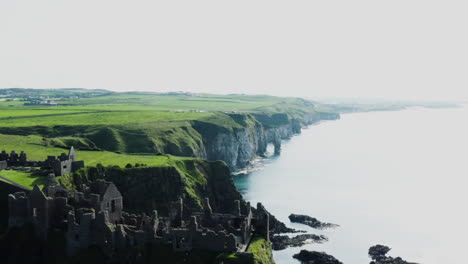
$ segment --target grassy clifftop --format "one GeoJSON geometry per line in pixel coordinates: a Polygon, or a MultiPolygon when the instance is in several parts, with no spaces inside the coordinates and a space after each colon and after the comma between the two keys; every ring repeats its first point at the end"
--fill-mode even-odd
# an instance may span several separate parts
{"type": "Polygon", "coordinates": [[[144,211],[149,213],[155,209],[164,214],[168,212],[168,207],[170,203],[180,198],[184,198],[184,205],[188,211],[197,211],[202,209],[202,200],[209,196],[213,210],[226,212],[234,209],[234,200],[242,200],[241,196],[234,186],[229,170],[226,164],[220,161],[210,162],[198,159],[176,157],[164,154],[165,162],[156,167],[143,166],[128,168],[123,168],[116,166],[102,166],[90,167],[60,178],[61,183],[72,189],[79,188],[81,184],[100,179],[104,179],[114,182],[124,197],[124,207],[130,211],[144,211]]]}
{"type": "Polygon", "coordinates": [[[255,237],[249,246],[248,251],[248,252],[253,254],[253,256],[254,264],[272,264],[276,263],[273,260],[271,242],[268,241],[261,237],[255,237]]]}
{"type": "Polygon", "coordinates": [[[217,264],[222,264],[220,263],[227,264],[275,264],[274,260],[273,260],[271,243],[265,239],[261,237],[254,237],[247,251],[247,254],[228,253],[219,255],[217,258],[217,264]]]}
{"type": "MultiPolygon", "coordinates": [[[[240,129],[257,122],[267,128],[295,122],[300,125],[312,117],[319,118],[321,114],[314,103],[299,98],[285,98],[269,96],[181,94],[116,93],[100,93],[94,97],[61,97],[58,89],[54,95],[59,106],[25,106],[17,102],[25,102],[25,98],[1,99],[0,104],[0,134],[37,137],[41,138],[40,144],[46,147],[65,148],[73,146],[83,150],[104,150],[117,153],[138,154],[152,154],[165,153],[179,156],[202,157],[204,151],[203,140],[217,133],[230,132],[240,129]]],[[[6,136],[0,137],[0,146],[9,144],[6,136]]],[[[29,146],[23,149],[29,152],[35,147],[29,146]]],[[[71,91],[65,90],[63,94],[67,94],[71,91]]]]}

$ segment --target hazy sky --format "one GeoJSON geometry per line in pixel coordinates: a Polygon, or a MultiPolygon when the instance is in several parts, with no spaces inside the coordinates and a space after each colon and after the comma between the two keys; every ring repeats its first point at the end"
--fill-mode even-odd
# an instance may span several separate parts
{"type": "Polygon", "coordinates": [[[131,90],[165,91],[176,90],[224,93],[260,93],[301,96],[335,96],[437,99],[468,99],[468,1],[399,0],[339,1],[240,1],[212,1],[64,0],[0,0],[0,88],[15,87],[51,88],[66,87],[102,88],[120,91],[131,90]]]}

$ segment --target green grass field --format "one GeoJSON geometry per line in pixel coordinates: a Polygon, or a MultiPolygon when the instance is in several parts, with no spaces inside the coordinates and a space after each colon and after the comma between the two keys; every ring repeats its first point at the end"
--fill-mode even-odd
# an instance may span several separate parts
{"type": "Polygon", "coordinates": [[[97,97],[77,99],[69,101],[65,100],[57,101],[61,106],[48,107],[28,106],[17,104],[13,107],[5,105],[13,102],[0,102],[0,127],[61,126],[67,125],[71,126],[84,125],[117,125],[151,123],[198,120],[205,119],[212,116],[216,113],[223,112],[278,113],[287,111],[292,114],[312,110],[310,105],[306,105],[299,99],[268,96],[226,95],[198,95],[194,96],[182,95],[163,95],[153,94],[123,93],[97,97]],[[26,116],[35,116],[29,118],[26,116]]]}
{"type": "Polygon", "coordinates": [[[71,113],[88,112],[93,110],[77,110],[55,109],[33,108],[27,108],[19,107],[17,108],[11,108],[1,109],[0,107],[0,118],[10,118],[19,117],[32,116],[45,115],[66,114],[71,113]]]}
{"type": "Polygon", "coordinates": [[[184,112],[180,113],[176,112],[156,111],[114,111],[112,112],[90,113],[75,114],[71,115],[49,116],[1,120],[0,121],[0,126],[7,127],[18,127],[41,126],[59,126],[94,125],[115,125],[134,124],[149,123],[173,121],[196,120],[213,115],[210,113],[200,113],[184,112]]]}
{"type": "Polygon", "coordinates": [[[76,99],[72,100],[66,99],[59,99],[55,101],[61,105],[52,107],[22,106],[27,101],[21,101],[17,99],[13,101],[0,100],[0,109],[15,108],[13,109],[23,108],[28,109],[32,108],[37,109],[43,108],[50,111],[61,110],[68,111],[97,110],[190,110],[213,111],[254,111],[259,108],[270,106],[281,103],[286,103],[293,104],[298,100],[294,98],[277,97],[264,95],[220,95],[206,94],[186,95],[182,94],[176,95],[168,95],[145,93],[115,93],[110,95],[76,99]]]}
{"type": "MultiPolygon", "coordinates": [[[[193,164],[190,162],[197,158],[180,157],[169,155],[137,155],[121,154],[105,151],[85,151],[77,150],[77,159],[85,161],[86,166],[95,166],[98,164],[105,166],[112,166],[116,165],[123,168],[128,164],[134,165],[137,164],[143,164],[150,167],[174,167],[187,176],[189,186],[193,185],[200,182],[190,182],[199,179],[203,179],[194,168],[189,167],[185,164],[193,164]]],[[[59,156],[62,152],[67,154],[67,150],[60,148],[48,147],[41,145],[42,137],[34,136],[26,136],[6,135],[0,134],[0,142],[4,143],[0,149],[4,149],[9,151],[14,150],[18,152],[22,150],[26,150],[28,155],[28,159],[40,161],[45,160],[48,155],[54,155],[59,156]]],[[[36,184],[42,187],[47,179],[44,177],[32,176],[30,172],[7,170],[0,170],[0,176],[7,178],[27,188],[31,188],[36,184]]]]}
{"type": "MultiPolygon", "coordinates": [[[[26,106],[19,104],[13,106],[3,98],[0,104],[0,134],[24,136],[38,136],[42,139],[34,138],[35,144],[66,148],[72,146],[83,149],[92,149],[131,154],[143,153],[148,154],[167,153],[183,156],[198,156],[202,151],[202,136],[195,128],[200,129],[200,124],[204,124],[202,130],[213,135],[217,132],[230,132],[254,124],[252,118],[241,116],[249,113],[254,114],[268,126],[276,123],[280,125],[289,122],[286,116],[300,120],[307,114],[314,111],[314,105],[301,99],[266,96],[236,95],[210,95],[206,94],[190,95],[183,94],[173,95],[134,93],[108,93],[101,92],[104,96],[85,97],[71,100],[67,99],[55,100],[61,106],[26,106]],[[283,118],[271,118],[267,116],[278,113],[283,114],[283,118]],[[42,138],[48,140],[49,144],[43,144],[42,138]],[[242,114],[237,116],[232,113],[242,114]]],[[[36,152],[32,144],[21,147],[30,154],[36,152]]],[[[13,145],[0,138],[0,149],[4,144],[18,149],[20,145],[13,145]]],[[[46,92],[59,98],[60,90],[46,92]]],[[[16,98],[13,103],[26,102],[16,98]]],[[[75,93],[74,89],[63,93],[75,93]]],[[[103,152],[103,156],[111,155],[103,152]]],[[[78,92],[90,94],[80,90],[78,92]]]]}
{"type": "Polygon", "coordinates": [[[40,176],[34,176],[29,172],[24,171],[4,170],[0,170],[0,176],[4,177],[21,185],[27,188],[31,189],[35,186],[33,185],[37,185],[41,188],[42,188],[46,181],[46,177],[40,176]]]}
{"type": "MultiPolygon", "coordinates": [[[[78,159],[86,161],[86,165],[93,166],[100,163],[106,166],[109,165],[118,165],[123,167],[127,164],[143,163],[149,166],[168,166],[169,158],[163,155],[159,156],[153,155],[137,155],[121,154],[105,151],[85,151],[77,150],[78,159]]],[[[27,152],[28,158],[30,160],[44,161],[49,155],[59,156],[62,153],[67,153],[67,149],[52,147],[47,147],[42,144],[42,137],[36,136],[26,136],[8,135],[0,134],[0,150],[6,150],[8,153],[14,150],[18,152],[23,150],[27,152]]]]}
{"type": "Polygon", "coordinates": [[[211,95],[207,94],[187,95],[170,95],[150,94],[128,93],[91,98],[86,98],[81,100],[63,101],[64,104],[70,104],[78,106],[95,107],[106,107],[118,105],[129,106],[144,108],[151,108],[159,110],[194,110],[217,111],[250,111],[257,108],[275,104],[285,100],[294,100],[294,99],[266,96],[234,95],[211,95]]]}
{"type": "MultiPolygon", "coordinates": [[[[181,121],[208,120],[226,124],[227,119],[218,114],[225,112],[258,113],[256,114],[286,113],[299,119],[305,113],[314,111],[314,105],[301,99],[267,96],[227,95],[199,95],[195,96],[181,95],[166,95],[124,93],[100,97],[76,99],[71,101],[63,100],[58,102],[67,106],[49,107],[35,107],[19,105],[12,107],[4,107],[0,102],[0,127],[12,128],[17,127],[32,127],[36,126],[47,127],[58,126],[125,125],[146,124],[150,123],[167,126],[167,123],[181,121]]],[[[227,127],[236,124],[229,121],[227,127]]]]}
{"type": "Polygon", "coordinates": [[[271,252],[271,242],[266,241],[263,237],[254,237],[251,242],[247,250],[248,253],[250,253],[254,254],[254,264],[270,264],[274,263],[271,252]]]}

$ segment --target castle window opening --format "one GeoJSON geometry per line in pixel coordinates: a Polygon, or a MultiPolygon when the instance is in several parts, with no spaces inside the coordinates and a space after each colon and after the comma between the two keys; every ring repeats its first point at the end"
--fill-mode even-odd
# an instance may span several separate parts
{"type": "Polygon", "coordinates": [[[116,211],[116,209],[115,200],[112,200],[111,203],[111,211],[112,213],[116,211]]]}

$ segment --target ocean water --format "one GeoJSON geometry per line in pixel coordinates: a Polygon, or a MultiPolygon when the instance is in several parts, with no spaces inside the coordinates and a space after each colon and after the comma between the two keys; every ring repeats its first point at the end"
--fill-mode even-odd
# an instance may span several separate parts
{"type": "Polygon", "coordinates": [[[310,244],[300,248],[291,248],[273,253],[277,264],[299,263],[291,257],[302,249],[327,252],[346,264],[361,264],[371,262],[367,254],[369,246],[383,244],[391,247],[390,256],[399,256],[408,261],[431,264],[449,263],[454,264],[467,264],[466,255],[468,244],[468,107],[448,109],[437,109],[415,108],[399,111],[344,114],[340,120],[323,122],[304,129],[302,134],[284,142],[281,155],[265,159],[259,169],[248,174],[235,176],[235,183],[246,199],[254,203],[261,201],[274,215],[292,227],[328,236],[329,242],[322,244],[310,244]],[[298,224],[291,224],[287,218],[290,213],[307,214],[326,222],[339,224],[340,228],[320,231],[298,224]]]}

